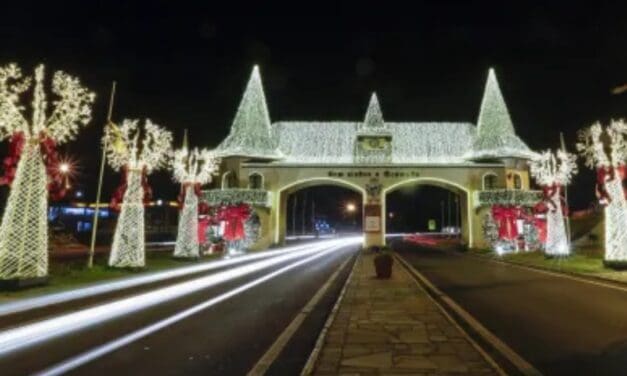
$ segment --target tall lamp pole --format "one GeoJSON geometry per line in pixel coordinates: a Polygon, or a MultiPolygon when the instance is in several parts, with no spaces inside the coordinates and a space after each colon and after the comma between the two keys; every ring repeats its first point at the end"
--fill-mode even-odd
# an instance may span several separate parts
{"type": "MultiPolygon", "coordinates": [[[[103,179],[104,171],[106,160],[107,139],[105,136],[102,148],[102,153],[96,197],[91,238],[88,262],[88,268],[92,268],[95,251],[95,247],[99,215],[99,210],[103,179]]],[[[112,113],[115,94],[116,86],[116,82],[113,80],[108,111],[107,118],[106,128],[112,120],[112,113]]]]}

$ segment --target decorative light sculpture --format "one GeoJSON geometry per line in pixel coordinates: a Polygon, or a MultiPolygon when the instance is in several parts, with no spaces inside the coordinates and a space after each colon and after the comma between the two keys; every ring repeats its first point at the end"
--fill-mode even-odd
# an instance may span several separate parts
{"type": "Polygon", "coordinates": [[[609,265],[624,266],[627,262],[627,203],[623,186],[623,181],[626,176],[627,144],[625,137],[627,133],[627,124],[622,120],[613,120],[608,127],[603,128],[599,122],[579,132],[579,141],[577,148],[585,159],[585,163],[588,167],[597,169],[597,194],[601,203],[605,206],[605,251],[604,262],[609,265]]]}
{"type": "Polygon", "coordinates": [[[55,172],[57,159],[56,146],[74,138],[80,127],[86,125],[91,119],[91,108],[95,95],[82,86],[79,80],[60,71],[54,73],[51,84],[51,91],[55,98],[52,102],[52,111],[48,107],[49,103],[44,88],[44,66],[40,65],[35,69],[32,99],[32,118],[30,123],[24,115],[25,106],[21,104],[23,94],[31,87],[32,77],[24,77],[19,67],[13,63],[0,68],[0,139],[11,138],[10,156],[4,159],[5,175],[1,182],[12,186],[0,226],[0,280],[36,279],[48,276],[48,228],[47,224],[48,192],[61,192],[60,179],[55,172]]]}
{"type": "Polygon", "coordinates": [[[217,171],[219,160],[214,153],[206,149],[199,150],[196,148],[190,151],[185,144],[181,149],[175,151],[172,164],[174,179],[182,185],[181,200],[182,207],[179,221],[177,238],[174,253],[174,257],[181,258],[199,258],[198,226],[198,198],[201,186],[210,182],[213,174],[217,171]]]}
{"type": "Polygon", "coordinates": [[[151,172],[164,166],[166,158],[171,146],[172,136],[170,132],[154,124],[148,119],[146,120],[141,144],[139,143],[140,135],[139,121],[125,119],[120,127],[110,123],[106,128],[105,134],[109,164],[116,170],[121,170],[123,174],[122,183],[113,199],[115,205],[122,201],[119,205],[120,212],[116,226],[114,237],[109,259],[108,266],[121,268],[128,267],[136,268],[145,266],[144,204],[145,198],[150,196],[150,189],[147,184],[147,177],[151,172]]]}
{"type": "Polygon", "coordinates": [[[562,197],[562,187],[570,182],[572,176],[577,173],[576,156],[559,149],[556,154],[549,151],[544,152],[530,162],[530,171],[532,175],[543,188],[544,198],[548,203],[547,222],[547,235],[545,253],[549,256],[567,256],[571,253],[565,228],[564,211],[568,209],[563,206],[562,197]]]}

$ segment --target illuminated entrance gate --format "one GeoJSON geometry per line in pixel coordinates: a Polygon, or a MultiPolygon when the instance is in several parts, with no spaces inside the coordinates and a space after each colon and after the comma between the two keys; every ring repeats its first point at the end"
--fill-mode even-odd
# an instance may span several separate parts
{"type": "Polygon", "coordinates": [[[262,236],[252,248],[260,249],[284,241],[286,233],[287,196],[296,190],[317,185],[337,185],[360,193],[363,199],[365,245],[385,245],[385,200],[387,193],[407,184],[430,184],[453,191],[460,196],[462,237],[469,246],[484,247],[482,223],[488,205],[512,203],[525,200],[527,196],[537,197],[537,193],[529,190],[528,160],[536,155],[516,135],[493,70],[489,72],[477,125],[470,123],[424,122],[385,122],[376,95],[372,96],[363,122],[277,122],[271,124],[258,69],[255,67],[235,117],[230,133],[217,149],[222,156],[220,176],[214,189],[205,191],[205,200],[211,205],[242,202],[252,205],[260,218],[262,236]]]}

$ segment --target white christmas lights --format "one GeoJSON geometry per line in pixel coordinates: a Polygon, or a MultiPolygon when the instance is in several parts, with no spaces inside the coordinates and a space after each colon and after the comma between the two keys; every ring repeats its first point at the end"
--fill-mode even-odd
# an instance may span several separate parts
{"type": "Polygon", "coordinates": [[[222,156],[240,156],[254,158],[278,159],[283,163],[323,163],[327,164],[350,163],[366,164],[379,163],[414,163],[437,164],[465,163],[469,160],[486,158],[491,159],[510,157],[529,159],[537,156],[516,136],[514,128],[493,70],[489,72],[477,127],[469,123],[401,122],[385,122],[376,95],[372,96],[363,122],[313,121],[279,122],[271,124],[258,68],[255,67],[237,112],[229,135],[217,149],[222,156]],[[356,156],[358,135],[383,135],[391,137],[391,153],[383,158],[378,153],[372,158],[356,156]]]}
{"type": "Polygon", "coordinates": [[[545,251],[548,256],[567,256],[571,253],[566,232],[563,212],[561,190],[563,186],[569,183],[573,175],[577,174],[576,156],[559,149],[556,154],[549,151],[544,152],[530,162],[530,171],[532,176],[546,189],[551,190],[551,197],[548,197],[551,203],[547,214],[547,237],[545,251]]]}
{"type": "Polygon", "coordinates": [[[125,166],[127,186],[124,193],[108,264],[113,267],[145,267],[144,205],[144,189],[142,183],[143,174],[147,174],[163,166],[166,162],[172,139],[170,132],[154,124],[148,118],[145,123],[143,136],[140,145],[139,141],[141,134],[138,124],[139,120],[129,120],[125,119],[120,128],[111,123],[106,129],[105,134],[107,148],[106,151],[110,165],[117,170],[125,166]]]}
{"type": "Polygon", "coordinates": [[[516,135],[512,121],[503,97],[493,69],[490,69],[484,92],[479,116],[477,124],[477,134],[474,140],[473,149],[469,156],[476,159],[484,158],[503,157],[515,157],[532,158],[536,156],[516,135]]]}
{"type": "Polygon", "coordinates": [[[583,156],[588,167],[599,169],[597,185],[602,195],[601,200],[606,203],[605,212],[605,261],[610,264],[622,264],[627,263],[627,204],[623,187],[621,172],[625,172],[625,163],[627,159],[627,150],[625,137],[627,132],[627,126],[623,120],[613,120],[609,126],[604,129],[599,122],[579,132],[579,141],[577,148],[583,156]]]}
{"type": "Polygon", "coordinates": [[[20,133],[24,140],[8,200],[0,226],[0,279],[19,279],[45,277],[47,273],[48,257],[47,213],[48,201],[47,187],[48,183],[41,145],[46,142],[48,147],[61,144],[74,138],[80,127],[85,125],[91,120],[91,106],[96,96],[81,85],[79,80],[59,71],[53,75],[51,91],[57,99],[52,102],[52,111],[48,109],[47,97],[44,88],[44,65],[39,65],[35,70],[34,79],[23,76],[18,66],[13,63],[0,68],[0,140],[20,133]],[[23,99],[22,95],[34,82],[31,106],[32,116],[30,123],[24,115],[25,107],[21,104],[23,99]]]}
{"type": "Polygon", "coordinates": [[[184,201],[179,221],[177,238],[174,253],[174,257],[187,258],[195,258],[199,257],[198,227],[198,197],[196,193],[196,184],[198,186],[209,183],[213,174],[216,173],[219,163],[219,159],[213,153],[206,149],[201,150],[194,149],[190,152],[186,146],[174,152],[174,156],[172,164],[174,179],[183,185],[184,195],[184,201]]]}
{"type": "Polygon", "coordinates": [[[274,159],[281,158],[282,154],[277,148],[277,141],[272,136],[271,124],[262,83],[258,67],[255,66],[252,73],[233,122],[230,133],[224,141],[219,145],[217,149],[221,155],[228,156],[243,156],[274,159]]]}

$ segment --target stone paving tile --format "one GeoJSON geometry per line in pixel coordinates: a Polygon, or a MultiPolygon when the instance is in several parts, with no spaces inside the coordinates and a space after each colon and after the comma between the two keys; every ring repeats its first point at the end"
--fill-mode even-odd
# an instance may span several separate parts
{"type": "Polygon", "coordinates": [[[497,375],[498,373],[486,359],[473,347],[460,330],[449,321],[430,298],[416,284],[401,266],[394,264],[392,278],[388,280],[379,280],[374,277],[373,255],[364,253],[358,258],[356,267],[336,316],[328,331],[321,351],[314,368],[314,375],[430,375],[497,375]]]}

